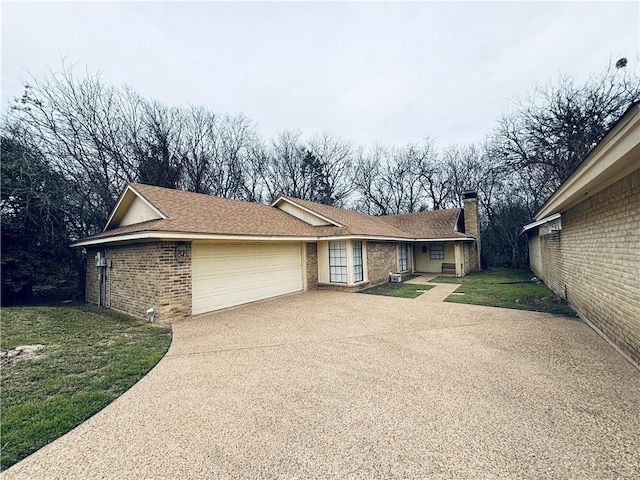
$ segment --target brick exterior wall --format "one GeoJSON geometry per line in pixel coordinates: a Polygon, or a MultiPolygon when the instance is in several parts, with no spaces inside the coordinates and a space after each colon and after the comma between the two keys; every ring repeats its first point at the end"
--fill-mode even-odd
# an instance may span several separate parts
{"type": "Polygon", "coordinates": [[[478,258],[477,244],[474,242],[462,242],[462,249],[464,270],[461,274],[465,275],[469,273],[479,271],[478,258]]]}
{"type": "MultiPolygon", "coordinates": [[[[125,313],[137,318],[146,319],[145,313],[148,308],[154,308],[156,312],[156,321],[168,322],[191,317],[192,300],[191,295],[191,246],[187,242],[187,260],[179,264],[175,258],[176,242],[156,242],[140,244],[106,247],[102,249],[112,266],[104,268],[105,276],[103,291],[103,306],[125,313]]],[[[99,305],[99,293],[100,284],[95,259],[96,249],[88,249],[87,256],[86,301],[99,305]]]]}
{"type": "Polygon", "coordinates": [[[85,301],[99,306],[99,287],[100,285],[98,275],[98,270],[96,263],[95,255],[99,250],[97,249],[87,248],[86,260],[85,291],[85,301]]]}
{"type": "Polygon", "coordinates": [[[463,198],[464,210],[464,225],[466,234],[470,234],[475,236],[477,240],[471,244],[464,254],[465,256],[465,273],[475,272],[480,270],[480,254],[481,248],[480,227],[478,207],[478,202],[477,198],[463,198]]]}
{"type": "Polygon", "coordinates": [[[373,285],[389,281],[389,272],[395,272],[397,261],[396,242],[367,242],[367,251],[368,273],[369,283],[373,285]]]}
{"type": "Polygon", "coordinates": [[[547,285],[560,295],[566,298],[573,307],[636,362],[640,362],[640,169],[636,171],[562,214],[561,218],[562,230],[545,235],[541,227],[540,245],[542,261],[542,277],[547,285]]]}
{"type": "Polygon", "coordinates": [[[307,289],[318,289],[318,257],[317,253],[318,247],[317,243],[306,243],[306,273],[307,289]]]}
{"type": "Polygon", "coordinates": [[[478,242],[465,242],[465,246],[462,248],[465,252],[466,260],[465,265],[466,271],[463,273],[467,274],[472,272],[476,272],[480,271],[480,264],[479,260],[480,256],[478,242]]]}

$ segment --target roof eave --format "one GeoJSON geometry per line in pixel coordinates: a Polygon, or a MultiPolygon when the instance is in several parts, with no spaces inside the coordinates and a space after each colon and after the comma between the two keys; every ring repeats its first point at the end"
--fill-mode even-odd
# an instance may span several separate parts
{"type": "Polygon", "coordinates": [[[210,234],[202,233],[151,231],[135,232],[97,238],[88,238],[74,243],[69,246],[74,247],[81,247],[130,242],[135,242],[143,240],[192,241],[222,240],[225,241],[317,241],[317,237],[311,236],[262,235],[234,234],[210,234]]]}
{"type": "Polygon", "coordinates": [[[532,229],[554,220],[555,220],[561,217],[561,213],[557,213],[552,215],[551,215],[535,222],[530,223],[522,227],[522,228],[519,234],[520,235],[532,229]]]}
{"type": "Polygon", "coordinates": [[[353,240],[412,242],[475,241],[474,237],[448,237],[428,238],[396,237],[379,235],[351,234],[332,236],[278,235],[219,234],[160,231],[144,231],[127,233],[104,237],[94,238],[89,238],[70,244],[74,248],[109,244],[128,243],[146,240],[189,241],[288,241],[305,242],[353,240]]]}
{"type": "Polygon", "coordinates": [[[471,236],[467,236],[463,237],[455,237],[433,238],[418,238],[413,241],[420,242],[432,242],[455,241],[474,241],[478,240],[475,237],[471,236]]]}

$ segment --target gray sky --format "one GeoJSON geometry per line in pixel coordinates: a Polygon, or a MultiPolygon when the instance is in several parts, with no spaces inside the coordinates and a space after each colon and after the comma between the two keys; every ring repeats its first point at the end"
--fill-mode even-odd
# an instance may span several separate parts
{"type": "Polygon", "coordinates": [[[354,2],[289,2],[107,3],[53,2],[2,2],[2,108],[5,112],[9,98],[23,94],[20,78],[40,77],[47,69],[60,70],[63,57],[79,71],[101,69],[103,81],[116,85],[128,84],[145,97],[155,98],[171,105],[202,105],[217,113],[242,113],[256,122],[259,132],[267,138],[284,129],[298,129],[305,135],[327,130],[360,145],[400,145],[432,136],[441,145],[479,141],[494,127],[500,115],[513,107],[513,98],[529,95],[534,85],[547,82],[566,72],[581,81],[624,55],[629,61],[629,68],[639,68],[640,8],[637,2],[516,3],[512,2],[354,2]]]}

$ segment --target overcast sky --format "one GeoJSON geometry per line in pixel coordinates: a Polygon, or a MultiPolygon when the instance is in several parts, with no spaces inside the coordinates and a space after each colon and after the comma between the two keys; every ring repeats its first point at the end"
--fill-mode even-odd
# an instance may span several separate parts
{"type": "Polygon", "coordinates": [[[581,81],[623,56],[629,59],[629,68],[639,68],[640,10],[637,2],[572,2],[568,3],[476,2],[242,2],[42,3],[2,1],[2,111],[10,98],[22,94],[21,78],[40,77],[47,69],[60,70],[62,57],[80,71],[101,69],[103,81],[116,85],[129,84],[141,94],[174,105],[202,105],[217,113],[242,113],[256,122],[260,133],[267,138],[285,129],[298,129],[306,135],[327,130],[358,144],[401,145],[431,136],[441,145],[479,141],[494,127],[501,114],[513,108],[513,99],[526,96],[536,83],[543,84],[566,72],[581,81]]]}

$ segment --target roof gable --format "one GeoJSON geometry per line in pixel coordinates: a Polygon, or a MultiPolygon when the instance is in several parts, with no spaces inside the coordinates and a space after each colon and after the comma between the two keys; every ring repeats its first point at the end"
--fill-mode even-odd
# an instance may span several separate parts
{"type": "Polygon", "coordinates": [[[333,225],[325,227],[315,227],[320,237],[352,235],[350,236],[367,236],[371,237],[409,239],[409,235],[405,232],[382,220],[381,217],[374,216],[363,213],[304,200],[291,197],[281,197],[316,214],[331,221],[333,225]]]}
{"type": "Polygon", "coordinates": [[[136,240],[143,238],[180,239],[198,238],[202,239],[231,238],[292,239],[315,240],[317,233],[312,226],[281,210],[264,204],[216,197],[208,195],[136,183],[130,183],[121,196],[103,232],[77,242],[73,245],[79,246],[109,242],[136,240]],[[144,215],[126,214],[135,203],[137,198],[158,215],[143,221],[144,215]],[[121,223],[128,218],[137,220],[135,223],[121,223]]]}
{"type": "Polygon", "coordinates": [[[104,229],[105,231],[113,228],[126,226],[158,219],[167,219],[166,215],[162,213],[159,209],[145,198],[130,184],[120,197],[104,229]]]}
{"type": "Polygon", "coordinates": [[[287,197],[280,197],[271,205],[280,209],[313,226],[331,226],[341,227],[342,225],[298,203],[298,199],[295,199],[287,197]]]}
{"type": "Polygon", "coordinates": [[[309,236],[314,234],[314,228],[306,223],[279,209],[259,203],[211,196],[210,195],[133,183],[134,188],[155,205],[159,207],[167,216],[166,224],[162,229],[201,233],[237,235],[286,236],[309,236]]]}

